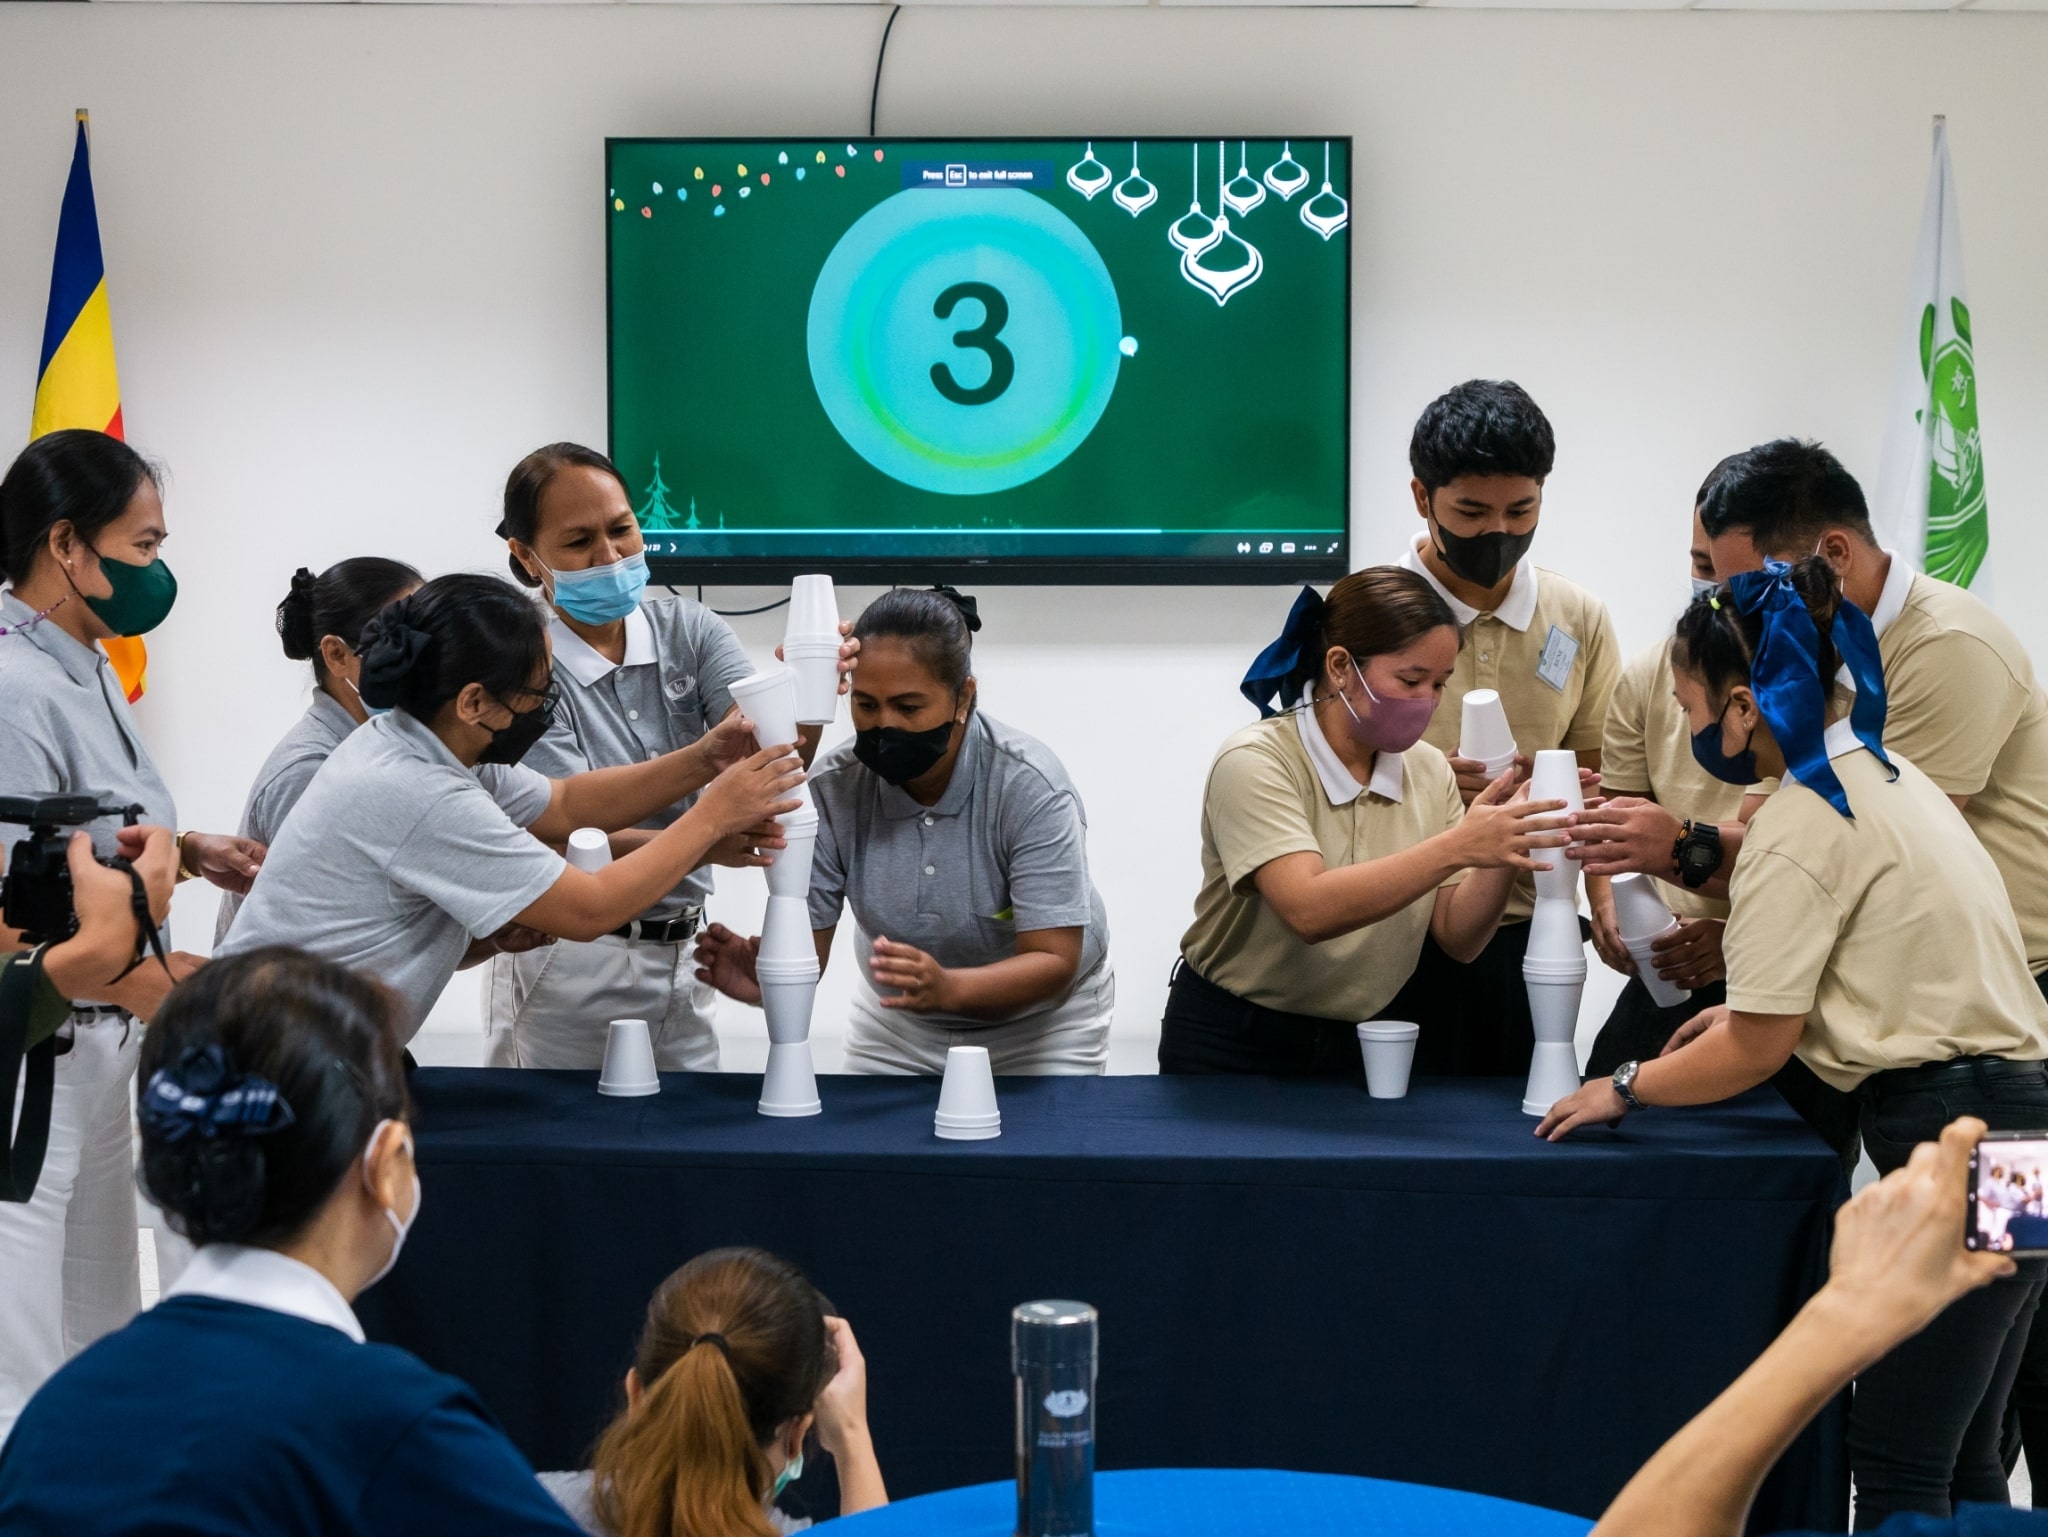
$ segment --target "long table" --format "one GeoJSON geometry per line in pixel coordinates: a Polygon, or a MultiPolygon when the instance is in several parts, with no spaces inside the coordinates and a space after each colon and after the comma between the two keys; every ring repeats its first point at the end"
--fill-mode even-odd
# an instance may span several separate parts
{"type": "MultiPolygon", "coordinates": [[[[1821,1281],[1840,1170],[1832,1154],[1767,1090],[1706,1110],[1648,1112],[1558,1146],[1536,1142],[1517,1081],[1421,1080],[1404,1101],[1373,1101],[1354,1083],[1159,1077],[1000,1080],[1002,1137],[973,1144],[933,1137],[934,1080],[823,1078],[823,1116],[775,1121],[755,1114],[758,1078],[669,1074],[655,1098],[600,1098],[591,1073],[423,1068],[413,1079],[425,1205],[400,1265],[358,1305],[369,1332],[471,1382],[538,1468],[584,1466],[595,1435],[614,1410],[649,1295],[675,1265],[716,1245],[755,1244],[798,1262],[853,1324],[870,1364],[871,1423],[892,1493],[906,1496],[1010,1475],[1009,1308],[1032,1297],[1078,1297],[1101,1308],[1100,1466],[1272,1467],[1355,1474],[1470,1490],[1593,1517],[1657,1446],[1746,1367],[1821,1281]]],[[[1798,1440],[1762,1493],[1753,1530],[1843,1525],[1847,1481],[1838,1411],[1798,1440]]]]}

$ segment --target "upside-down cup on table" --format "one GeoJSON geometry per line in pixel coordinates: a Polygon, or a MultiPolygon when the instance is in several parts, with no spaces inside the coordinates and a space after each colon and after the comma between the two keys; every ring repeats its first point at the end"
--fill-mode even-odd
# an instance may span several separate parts
{"type": "Polygon", "coordinates": [[[999,1136],[1001,1120],[993,1082],[992,1064],[987,1048],[955,1045],[948,1050],[935,1122],[935,1135],[946,1140],[983,1140],[999,1136]]]}
{"type": "Polygon", "coordinates": [[[1467,693],[1462,701],[1461,732],[1456,756],[1481,762],[1490,781],[1513,768],[1516,749],[1513,734],[1497,690],[1479,689],[1467,693]]]}
{"type": "Polygon", "coordinates": [[[579,828],[571,833],[566,848],[566,858],[569,865],[585,873],[596,873],[608,866],[612,859],[609,837],[603,830],[596,828],[579,828]]]}
{"type": "Polygon", "coordinates": [[[787,1043],[771,1043],[757,1112],[763,1116],[779,1118],[796,1118],[817,1115],[821,1110],[811,1049],[806,1040],[787,1043]]]}
{"type": "Polygon", "coordinates": [[[1634,960],[1638,976],[1658,1007],[1673,1007],[1691,998],[1691,991],[1659,976],[1652,947],[1656,941],[1680,927],[1680,922],[1656,891],[1654,878],[1639,872],[1613,878],[1611,886],[1620,938],[1634,960]]]}
{"type": "Polygon", "coordinates": [[[598,1093],[612,1097],[635,1097],[657,1094],[660,1087],[647,1021],[638,1019],[622,1019],[609,1022],[606,1048],[598,1085],[598,1093]]]}
{"type": "Polygon", "coordinates": [[[1412,1022],[1375,1021],[1358,1024],[1357,1033],[1360,1041],[1369,1096],[1380,1099],[1397,1099],[1406,1097],[1420,1027],[1412,1022]]]}
{"type": "MultiPolygon", "coordinates": [[[[1565,801],[1565,809],[1542,821],[1548,824],[1541,830],[1560,831],[1564,818],[1585,808],[1576,754],[1569,750],[1542,750],[1536,754],[1528,794],[1530,801],[1565,801]]],[[[1577,862],[1569,858],[1563,845],[1532,850],[1534,858],[1551,865],[1551,869],[1534,874],[1538,898],[1560,898],[1576,903],[1579,869],[1577,862]]]]}

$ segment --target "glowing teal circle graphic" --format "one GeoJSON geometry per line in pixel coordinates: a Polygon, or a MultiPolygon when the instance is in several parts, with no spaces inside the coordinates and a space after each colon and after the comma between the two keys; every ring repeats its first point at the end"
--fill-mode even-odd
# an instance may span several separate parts
{"type": "Polygon", "coordinates": [[[1120,305],[1109,270],[1080,228],[1051,204],[1021,189],[904,190],[871,209],[846,231],[820,269],[808,310],[807,347],[813,386],[828,417],[850,447],[884,475],[912,487],[949,495],[985,495],[1029,482],[1064,461],[1093,431],[1114,391],[1123,356],[1120,305]]]}

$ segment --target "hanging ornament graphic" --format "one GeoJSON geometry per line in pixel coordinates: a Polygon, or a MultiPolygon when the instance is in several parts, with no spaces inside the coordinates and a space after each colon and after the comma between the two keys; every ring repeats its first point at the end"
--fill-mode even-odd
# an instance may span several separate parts
{"type": "Polygon", "coordinates": [[[1066,176],[1067,184],[1090,201],[1111,184],[1114,175],[1108,168],[1093,156],[1092,141],[1087,144],[1085,158],[1069,169],[1066,176]]]}
{"type": "Polygon", "coordinates": [[[1137,162],[1137,143],[1132,141],[1132,166],[1129,176],[1117,185],[1113,192],[1113,200],[1135,218],[1158,200],[1158,189],[1140,174],[1137,162]]]}
{"type": "Polygon", "coordinates": [[[1245,161],[1246,143],[1240,142],[1240,170],[1222,190],[1221,199],[1231,214],[1241,217],[1248,214],[1266,200],[1266,190],[1259,180],[1248,173],[1245,161]]]}
{"type": "Polygon", "coordinates": [[[1199,249],[1186,249],[1180,263],[1184,279],[1214,296],[1220,308],[1234,294],[1256,281],[1263,271],[1263,257],[1257,249],[1231,231],[1228,216],[1220,211],[1223,195],[1223,143],[1218,141],[1219,212],[1213,223],[1214,239],[1199,249]]]}
{"type": "Polygon", "coordinates": [[[1219,237],[1216,223],[1203,213],[1200,200],[1199,143],[1192,145],[1193,165],[1191,172],[1191,207],[1189,213],[1169,227],[1168,239],[1184,253],[1199,253],[1215,243],[1219,237]]]}
{"type": "Polygon", "coordinates": [[[1291,143],[1284,141],[1282,157],[1266,169],[1263,177],[1265,185],[1285,201],[1289,201],[1306,186],[1310,178],[1309,172],[1291,157],[1291,143]]]}
{"type": "Polygon", "coordinates": [[[1324,158],[1324,172],[1320,191],[1304,203],[1300,216],[1303,223],[1316,232],[1326,241],[1348,224],[1348,202],[1333,191],[1329,170],[1330,148],[1326,140],[1324,158]]]}

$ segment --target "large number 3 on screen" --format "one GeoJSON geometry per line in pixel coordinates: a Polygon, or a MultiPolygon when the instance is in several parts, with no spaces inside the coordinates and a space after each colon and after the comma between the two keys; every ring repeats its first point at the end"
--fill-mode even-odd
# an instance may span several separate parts
{"type": "Polygon", "coordinates": [[[934,363],[929,371],[934,385],[945,398],[960,405],[983,405],[998,399],[1009,387],[1015,376],[1015,358],[998,336],[1009,319],[1009,308],[1003,293],[987,283],[970,281],[953,284],[940,294],[934,305],[934,315],[941,320],[949,319],[961,300],[979,301],[984,311],[981,325],[955,333],[952,339],[955,346],[981,350],[989,359],[989,377],[983,384],[971,388],[960,386],[947,363],[934,363]]]}

